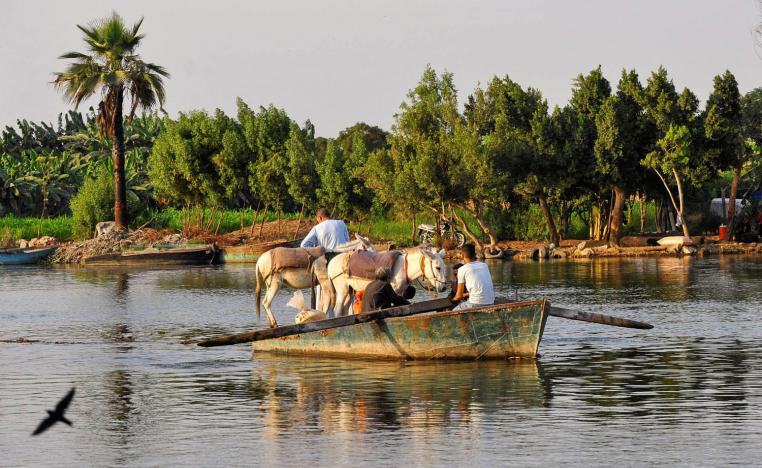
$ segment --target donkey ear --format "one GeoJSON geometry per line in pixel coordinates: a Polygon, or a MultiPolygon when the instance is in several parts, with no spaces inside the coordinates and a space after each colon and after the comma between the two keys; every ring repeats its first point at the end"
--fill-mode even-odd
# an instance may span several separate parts
{"type": "Polygon", "coordinates": [[[446,251],[445,249],[441,249],[437,254],[440,257],[445,259],[446,251]]]}
{"type": "Polygon", "coordinates": [[[429,250],[428,247],[419,247],[419,251],[426,256],[430,258],[432,258],[432,254],[429,250]]]}

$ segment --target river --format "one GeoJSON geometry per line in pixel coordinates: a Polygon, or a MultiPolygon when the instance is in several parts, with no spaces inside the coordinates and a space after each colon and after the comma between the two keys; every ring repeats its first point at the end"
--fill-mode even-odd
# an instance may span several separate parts
{"type": "MultiPolygon", "coordinates": [[[[705,259],[685,258],[610,259],[540,263],[508,262],[490,264],[499,294],[515,298],[547,297],[555,305],[623,316],[655,324],[653,331],[632,330],[549,318],[537,360],[451,363],[302,359],[251,355],[246,345],[205,349],[186,343],[199,336],[240,331],[257,323],[252,300],[253,268],[232,266],[166,270],[94,270],[50,267],[0,268],[0,452],[1,466],[220,466],[224,465],[439,466],[641,465],[656,464],[695,465],[758,464],[762,456],[762,258],[726,257],[705,259]],[[39,421],[73,385],[77,391],[68,413],[75,426],[57,425],[40,437],[29,437],[39,421]]],[[[276,309],[285,310],[286,291],[276,299],[276,309]]],[[[294,313],[283,313],[278,320],[290,324],[294,313]]]]}

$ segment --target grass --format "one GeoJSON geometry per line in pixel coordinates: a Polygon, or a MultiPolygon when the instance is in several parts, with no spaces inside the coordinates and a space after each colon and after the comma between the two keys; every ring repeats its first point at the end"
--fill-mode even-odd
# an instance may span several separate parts
{"type": "MultiPolygon", "coordinates": [[[[145,225],[157,229],[182,230],[185,219],[192,224],[202,223],[211,226],[210,230],[215,231],[219,222],[219,234],[227,233],[251,226],[255,216],[255,211],[251,209],[233,210],[219,210],[191,208],[185,209],[170,208],[160,211],[146,212],[134,218],[131,227],[135,228],[145,225]]],[[[70,216],[43,219],[35,218],[18,218],[11,215],[0,217],[0,238],[7,240],[29,239],[46,235],[52,236],[61,241],[72,240],[73,224],[70,216]]],[[[359,232],[377,239],[389,240],[400,246],[408,246],[417,243],[413,238],[413,224],[411,219],[387,219],[380,217],[362,223],[350,222],[348,228],[353,232],[359,232]]],[[[515,230],[516,237],[520,239],[546,239],[547,229],[538,207],[532,206],[528,211],[514,221],[519,226],[515,230]]],[[[640,232],[640,204],[636,200],[632,205],[632,217],[629,223],[624,226],[627,234],[640,232]]],[[[573,216],[569,228],[569,238],[586,238],[587,227],[577,216],[573,216]]],[[[649,202],[646,208],[646,230],[654,229],[655,204],[649,202]]],[[[434,225],[434,217],[427,215],[419,215],[416,220],[417,224],[425,223],[434,225]]],[[[481,235],[481,231],[474,219],[466,217],[468,224],[477,235],[481,235]]],[[[282,219],[298,219],[299,213],[284,213],[282,219]]],[[[268,212],[266,221],[277,221],[276,213],[268,212]]],[[[256,222],[261,223],[262,213],[258,213],[256,222]]]]}
{"type": "Polygon", "coordinates": [[[0,217],[0,235],[7,237],[15,241],[21,239],[29,240],[36,237],[46,236],[52,236],[59,240],[67,240],[71,239],[73,231],[73,225],[71,216],[62,216],[54,218],[34,218],[26,217],[18,218],[11,215],[0,217]]]}

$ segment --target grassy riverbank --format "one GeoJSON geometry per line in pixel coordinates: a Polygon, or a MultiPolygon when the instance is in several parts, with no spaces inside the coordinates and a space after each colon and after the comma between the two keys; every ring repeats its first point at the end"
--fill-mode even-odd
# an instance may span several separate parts
{"type": "MultiPolygon", "coordinates": [[[[170,208],[160,211],[150,211],[133,218],[130,228],[148,227],[159,230],[166,229],[178,232],[200,230],[222,235],[258,224],[262,222],[263,213],[250,209],[232,210],[201,209],[197,208],[179,209],[170,208]]],[[[73,240],[73,223],[70,215],[51,218],[16,217],[9,215],[0,218],[0,238],[7,240],[29,239],[44,236],[51,236],[61,241],[73,240]]],[[[353,221],[349,223],[350,231],[392,242],[401,246],[411,245],[415,243],[412,219],[395,219],[375,218],[361,222],[353,221]]],[[[521,229],[513,228],[519,233],[518,240],[544,241],[547,237],[544,221],[538,207],[532,207],[512,222],[521,229]]],[[[587,226],[582,219],[575,216],[571,219],[568,238],[583,239],[587,237],[587,226]]],[[[640,227],[640,205],[635,201],[632,208],[632,216],[628,217],[624,232],[637,233],[640,227]]],[[[647,204],[645,230],[654,229],[654,205],[647,204]]],[[[416,217],[416,223],[435,223],[434,217],[424,214],[416,217]]],[[[480,236],[481,232],[475,220],[466,217],[469,227],[480,236]]],[[[282,220],[298,219],[299,213],[283,213],[282,220]]],[[[269,222],[278,220],[277,213],[268,212],[265,221],[269,222]]],[[[312,218],[304,221],[312,223],[312,218]]]]}

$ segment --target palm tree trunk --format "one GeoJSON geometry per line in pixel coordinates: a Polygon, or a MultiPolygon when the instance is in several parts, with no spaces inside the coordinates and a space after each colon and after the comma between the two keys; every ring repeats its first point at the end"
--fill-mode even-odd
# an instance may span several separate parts
{"type": "Polygon", "coordinates": [[[735,213],[736,205],[735,201],[737,196],[737,192],[742,168],[742,164],[734,168],[733,177],[730,189],[730,195],[729,204],[727,212],[727,220],[729,239],[733,239],[734,235],[735,213]]]}
{"type": "Polygon", "coordinates": [[[646,207],[646,196],[644,192],[640,197],[640,231],[641,235],[643,233],[645,229],[646,207]]]}
{"type": "Polygon", "coordinates": [[[555,244],[558,248],[560,245],[560,237],[557,229],[551,212],[548,206],[546,198],[542,192],[537,195],[538,202],[545,218],[547,223],[551,242],[555,244]]]}
{"type": "Polygon", "coordinates": [[[126,190],[125,165],[124,142],[123,119],[123,89],[120,87],[116,92],[115,107],[112,117],[114,119],[113,124],[114,131],[112,137],[113,144],[112,149],[112,154],[114,174],[114,214],[115,228],[118,230],[126,230],[128,223],[128,217],[126,203],[126,190]]]}
{"type": "Polygon", "coordinates": [[[609,247],[619,247],[622,235],[622,221],[626,195],[623,189],[618,186],[613,186],[614,198],[614,202],[610,214],[609,236],[608,243],[609,247]]]}

